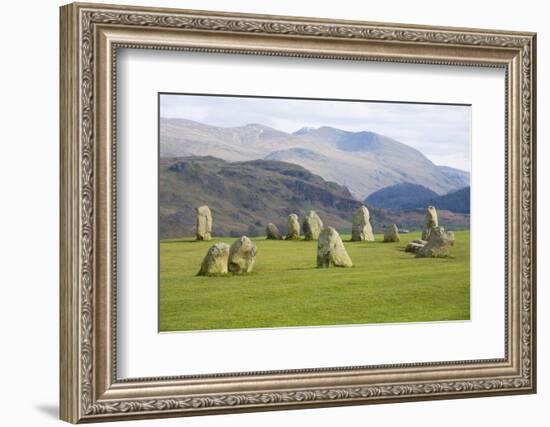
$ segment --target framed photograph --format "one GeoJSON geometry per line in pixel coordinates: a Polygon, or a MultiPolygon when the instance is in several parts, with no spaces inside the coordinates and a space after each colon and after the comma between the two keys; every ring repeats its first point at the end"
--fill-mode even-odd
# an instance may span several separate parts
{"type": "Polygon", "coordinates": [[[74,423],[85,422],[528,393],[536,392],[536,235],[535,128],[536,36],[531,33],[88,4],[73,4],[61,7],[61,216],[60,351],[61,419],[74,423]]]}

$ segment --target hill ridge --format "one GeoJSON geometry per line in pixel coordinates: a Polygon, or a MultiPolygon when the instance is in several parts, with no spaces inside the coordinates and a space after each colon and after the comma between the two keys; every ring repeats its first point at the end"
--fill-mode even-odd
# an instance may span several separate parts
{"type": "Polygon", "coordinates": [[[438,209],[446,210],[457,213],[470,214],[470,187],[468,186],[455,191],[452,191],[444,195],[439,195],[424,187],[409,183],[403,183],[387,187],[372,194],[365,199],[365,202],[374,207],[386,209],[401,210],[420,209],[431,204],[438,209]]]}
{"type": "Polygon", "coordinates": [[[410,182],[424,186],[441,195],[465,186],[469,184],[469,173],[437,166],[422,153],[413,147],[391,138],[368,130],[353,132],[327,126],[323,126],[313,129],[301,129],[293,133],[289,133],[258,123],[234,127],[225,127],[213,126],[187,119],[160,118],[160,154],[162,158],[196,155],[202,156],[210,155],[232,162],[269,158],[275,156],[280,160],[300,165],[325,179],[347,186],[356,199],[361,200],[372,193],[390,185],[405,182],[410,182]]]}
{"type": "MultiPolygon", "coordinates": [[[[159,230],[161,239],[194,236],[195,208],[206,203],[213,213],[213,234],[218,236],[263,235],[268,222],[274,222],[282,232],[286,231],[287,216],[291,213],[297,213],[301,219],[310,210],[315,210],[321,217],[324,223],[340,230],[350,230],[353,213],[363,203],[354,199],[348,189],[340,184],[328,181],[297,164],[261,159],[239,162],[229,162],[210,156],[193,156],[161,159],[159,165],[159,230]]],[[[400,227],[419,228],[423,221],[424,211],[393,213],[369,206],[373,228],[381,231],[388,223],[397,223],[400,227]]],[[[466,226],[469,222],[468,216],[455,216],[448,222],[460,226],[466,226]]]]}

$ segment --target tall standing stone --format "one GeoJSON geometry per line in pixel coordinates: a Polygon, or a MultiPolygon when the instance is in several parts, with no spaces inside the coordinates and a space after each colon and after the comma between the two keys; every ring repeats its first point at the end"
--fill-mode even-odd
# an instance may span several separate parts
{"type": "Polygon", "coordinates": [[[306,217],[304,218],[303,225],[303,229],[305,240],[317,240],[320,234],[323,227],[323,224],[321,219],[318,215],[314,210],[310,210],[306,217]]]}
{"type": "Polygon", "coordinates": [[[272,223],[269,223],[266,227],[266,235],[267,239],[276,240],[282,240],[283,236],[276,225],[272,223]]]}
{"type": "Polygon", "coordinates": [[[422,233],[422,240],[429,240],[430,233],[433,228],[438,227],[438,218],[436,208],[433,206],[428,206],[426,211],[424,229],[422,233]]]}
{"type": "Polygon", "coordinates": [[[204,240],[206,241],[211,240],[212,224],[212,215],[210,210],[207,205],[203,205],[196,209],[196,240],[204,240]]]}
{"type": "Polygon", "coordinates": [[[400,241],[400,237],[397,225],[395,224],[390,224],[392,225],[388,226],[385,232],[384,237],[384,242],[398,242],[400,241]]]}
{"type": "Polygon", "coordinates": [[[419,249],[416,256],[419,257],[443,257],[448,256],[449,248],[454,245],[455,239],[454,233],[450,231],[446,232],[443,227],[437,226],[432,228],[427,243],[423,247],[419,249]]]}
{"type": "Polygon", "coordinates": [[[300,237],[300,225],[298,220],[298,216],[295,214],[290,214],[288,217],[287,235],[287,239],[294,240],[298,240],[300,237]]]}
{"type": "Polygon", "coordinates": [[[374,236],[371,224],[370,223],[370,214],[366,206],[362,206],[357,209],[353,216],[352,225],[352,241],[375,241],[374,236]]]}
{"type": "Polygon", "coordinates": [[[332,227],[325,227],[319,235],[317,251],[317,267],[321,268],[332,267],[352,267],[352,262],[337,231],[332,227]]]}
{"type": "Polygon", "coordinates": [[[209,248],[205,257],[202,262],[198,275],[202,276],[206,275],[219,274],[224,274],[228,272],[229,245],[222,243],[218,243],[209,248]]]}
{"type": "Polygon", "coordinates": [[[248,273],[252,271],[256,258],[257,249],[253,242],[247,236],[243,236],[234,242],[229,249],[228,270],[234,273],[248,273]]]}

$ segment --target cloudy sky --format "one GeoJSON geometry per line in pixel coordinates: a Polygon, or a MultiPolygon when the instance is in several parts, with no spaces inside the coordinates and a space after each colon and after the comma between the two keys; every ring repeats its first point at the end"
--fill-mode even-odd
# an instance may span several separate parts
{"type": "Polygon", "coordinates": [[[258,123],[287,132],[293,132],[303,127],[314,127],[329,126],[351,131],[371,131],[385,135],[418,149],[437,165],[446,165],[469,171],[471,167],[470,154],[471,110],[469,106],[366,102],[335,101],[229,97],[215,96],[174,95],[162,94],[160,98],[160,116],[167,118],[184,118],[215,126],[228,127],[241,126],[252,123],[258,123]]]}

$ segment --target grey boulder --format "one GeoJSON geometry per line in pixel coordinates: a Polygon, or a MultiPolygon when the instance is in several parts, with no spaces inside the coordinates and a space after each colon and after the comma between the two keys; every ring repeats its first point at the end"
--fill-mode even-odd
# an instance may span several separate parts
{"type": "Polygon", "coordinates": [[[209,248],[206,255],[203,260],[199,271],[197,275],[203,276],[215,274],[224,274],[228,272],[228,263],[229,251],[230,249],[228,245],[224,243],[218,243],[209,248]]]}
{"type": "Polygon", "coordinates": [[[300,239],[300,225],[298,220],[298,216],[295,214],[291,214],[288,216],[287,229],[287,234],[286,238],[290,240],[296,240],[300,239]]]}
{"type": "Polygon", "coordinates": [[[426,211],[424,229],[422,233],[422,240],[428,240],[431,232],[434,227],[438,227],[438,217],[436,209],[434,206],[428,206],[426,211]]]}
{"type": "Polygon", "coordinates": [[[320,234],[323,227],[323,223],[321,219],[318,214],[314,210],[310,210],[306,217],[304,218],[303,225],[303,232],[306,240],[317,240],[320,234]]]}
{"type": "Polygon", "coordinates": [[[276,240],[282,240],[283,236],[276,225],[272,223],[269,223],[266,227],[266,233],[267,239],[276,240]]]}
{"type": "Polygon", "coordinates": [[[442,226],[432,227],[428,241],[417,253],[416,257],[444,257],[448,255],[450,247],[454,245],[455,239],[454,233],[450,231],[446,232],[442,226]]]}
{"type": "Polygon", "coordinates": [[[317,250],[317,267],[321,268],[334,267],[352,267],[352,262],[337,231],[332,227],[327,227],[322,230],[319,236],[317,250]]]}
{"type": "Polygon", "coordinates": [[[255,263],[257,251],[256,247],[252,241],[246,236],[243,236],[234,242],[229,249],[228,270],[234,273],[247,273],[251,272],[255,263]]]}
{"type": "Polygon", "coordinates": [[[410,242],[409,242],[405,248],[405,250],[406,252],[417,253],[424,247],[424,244],[414,242],[414,241],[410,242]]]}
{"type": "Polygon", "coordinates": [[[362,206],[356,210],[353,216],[352,223],[352,241],[374,241],[374,236],[371,224],[370,223],[370,214],[366,206],[362,206]]]}
{"type": "Polygon", "coordinates": [[[399,242],[400,240],[400,236],[396,224],[390,224],[392,225],[388,226],[385,232],[384,237],[384,242],[399,242]]]}
{"type": "Polygon", "coordinates": [[[203,205],[196,209],[196,240],[204,240],[206,241],[211,240],[212,224],[212,215],[210,210],[207,205],[203,205]]]}

